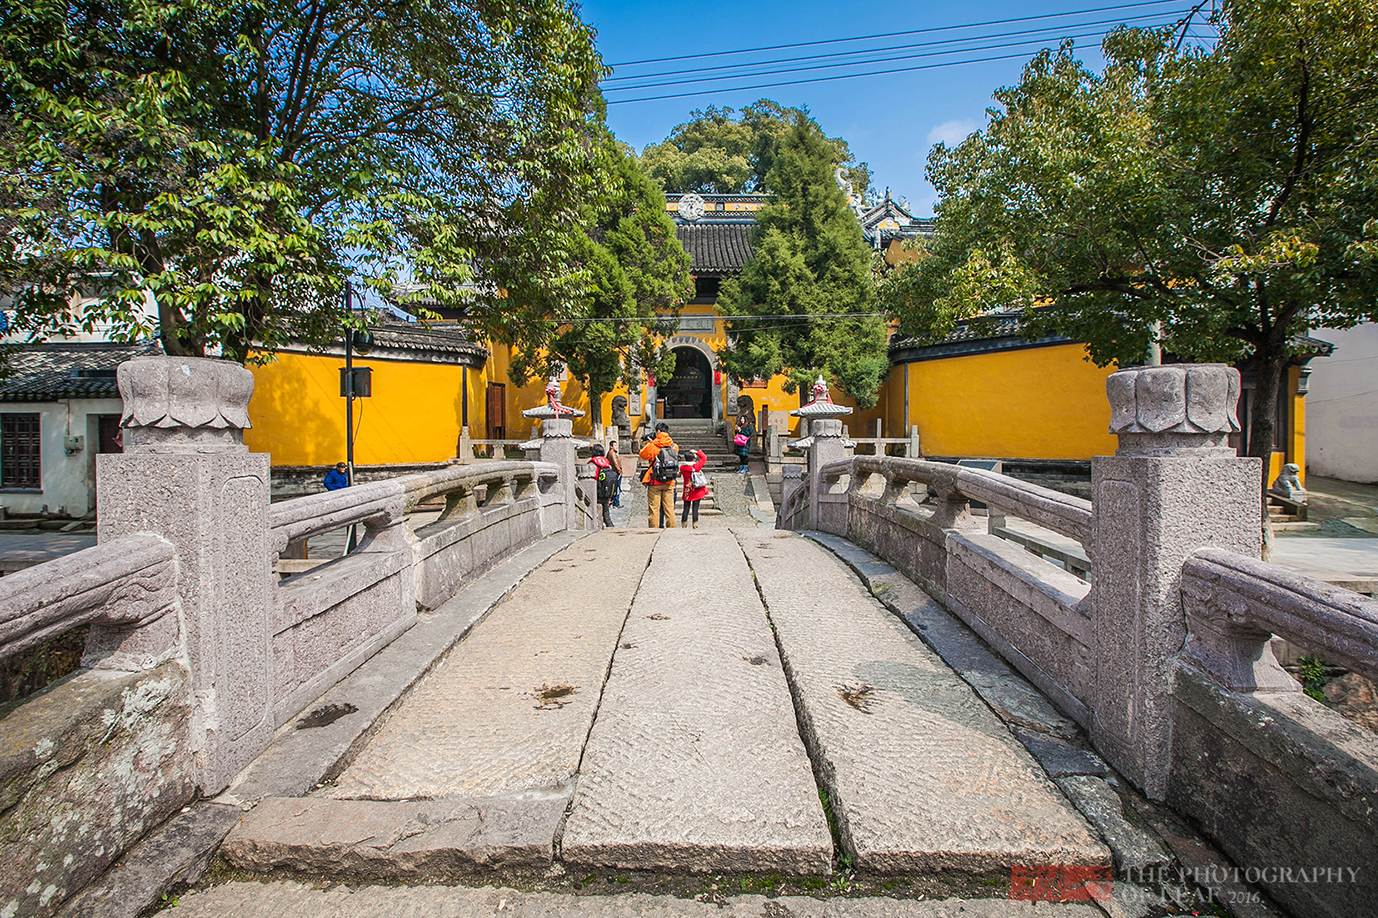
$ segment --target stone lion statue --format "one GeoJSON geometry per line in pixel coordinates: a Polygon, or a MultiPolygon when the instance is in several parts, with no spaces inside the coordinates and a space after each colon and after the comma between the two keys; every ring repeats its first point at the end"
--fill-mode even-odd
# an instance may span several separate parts
{"type": "Polygon", "coordinates": [[[1272,484],[1270,490],[1285,498],[1301,503],[1306,503],[1306,491],[1302,486],[1299,478],[1300,468],[1297,463],[1288,463],[1283,466],[1281,473],[1272,484]]]}
{"type": "Polygon", "coordinates": [[[611,424],[618,428],[620,437],[629,439],[631,435],[631,420],[627,411],[629,404],[627,397],[622,395],[615,395],[611,403],[611,424]]]}

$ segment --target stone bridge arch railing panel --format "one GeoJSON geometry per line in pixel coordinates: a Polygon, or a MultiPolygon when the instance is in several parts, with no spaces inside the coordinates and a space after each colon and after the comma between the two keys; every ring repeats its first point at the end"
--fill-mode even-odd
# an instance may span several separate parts
{"type": "Polygon", "coordinates": [[[1140,368],[1113,374],[1107,385],[1119,451],[1093,460],[1093,501],[1085,501],[979,469],[897,458],[860,457],[838,460],[836,444],[814,438],[806,477],[786,485],[777,524],[790,529],[820,528],[860,544],[904,572],[965,621],[1088,731],[1096,748],[1138,787],[1196,819],[1256,882],[1295,913],[1337,916],[1367,913],[1378,898],[1378,738],[1306,696],[1274,659],[1267,640],[1274,635],[1371,678],[1378,677],[1378,603],[1260,562],[1262,462],[1236,456],[1225,440],[1237,426],[1238,373],[1221,365],[1140,368]],[[1080,542],[1091,561],[1088,583],[1016,544],[986,533],[987,522],[969,512],[972,499],[1080,542]],[[1326,866],[1325,882],[1300,877],[1286,865],[1326,866]]]}

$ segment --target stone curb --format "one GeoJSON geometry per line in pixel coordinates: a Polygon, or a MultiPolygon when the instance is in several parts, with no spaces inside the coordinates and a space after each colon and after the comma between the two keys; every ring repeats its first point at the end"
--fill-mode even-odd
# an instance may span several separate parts
{"type": "Polygon", "coordinates": [[[588,533],[564,532],[532,544],[491,568],[432,613],[422,613],[417,624],[383,648],[277,732],[272,744],[217,798],[194,805],[154,830],[109,871],[66,904],[60,918],[135,918],[157,905],[162,895],[177,885],[198,883],[221,843],[249,809],[266,797],[297,797],[311,790],[346,766],[349,755],[362,744],[411,685],[427,673],[454,644],[544,562],[588,533]],[[320,727],[304,728],[312,721],[327,720],[320,727]]]}

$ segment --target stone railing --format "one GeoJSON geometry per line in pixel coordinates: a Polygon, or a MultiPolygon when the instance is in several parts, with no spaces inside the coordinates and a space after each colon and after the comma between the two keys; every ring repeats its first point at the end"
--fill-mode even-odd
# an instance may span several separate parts
{"type": "Polygon", "coordinates": [[[134,533],[0,579],[0,660],[89,624],[83,664],[91,669],[59,684],[5,714],[0,760],[0,915],[47,915],[102,872],[150,828],[188,804],[196,792],[195,762],[188,752],[192,711],[191,684],[180,627],[177,556],[173,544],[151,533],[134,533]]]}
{"type": "Polygon", "coordinates": [[[1093,458],[1091,503],[983,470],[895,458],[847,457],[838,421],[814,422],[807,474],[786,484],[777,525],[840,534],[894,564],[968,624],[1087,730],[1094,745],[1116,768],[1154,799],[1167,801],[1199,822],[1251,877],[1297,914],[1340,916],[1367,913],[1378,898],[1378,839],[1372,828],[1378,805],[1378,739],[1305,695],[1274,659],[1266,641],[1274,634],[1359,673],[1378,677],[1378,603],[1259,562],[1262,462],[1236,456],[1225,440],[1238,426],[1233,410],[1239,395],[1238,374],[1222,365],[1146,367],[1118,372],[1108,380],[1112,431],[1121,438],[1117,455],[1093,458]],[[972,499],[1080,542],[1092,562],[1090,583],[987,531],[987,522],[969,513],[972,499]],[[1293,865],[1328,868],[1324,883],[1297,879],[1293,865]],[[934,504],[920,506],[910,493],[916,481],[933,493],[934,504]]]}
{"type": "Polygon", "coordinates": [[[90,624],[84,662],[94,668],[18,706],[4,717],[3,803],[0,807],[0,914],[49,915],[138,838],[197,794],[213,796],[266,747],[275,729],[417,620],[417,608],[435,609],[488,566],[543,536],[597,523],[596,505],[577,489],[576,448],[568,420],[549,419],[531,448],[541,461],[499,461],[459,465],[270,504],[268,457],[249,453],[242,442],[253,376],[237,364],[203,359],[141,358],[119,367],[126,452],[98,456],[99,546],[0,579],[0,657],[90,624]],[[355,550],[280,581],[274,559],[312,538],[351,525],[363,535],[355,550]],[[440,517],[412,530],[409,516],[423,503],[444,497],[440,517]]]}
{"type": "Polygon", "coordinates": [[[1172,764],[1166,788],[1166,801],[1198,821],[1239,865],[1312,865],[1312,876],[1288,881],[1280,869],[1260,871],[1261,881],[1281,904],[1297,915],[1347,916],[1370,913],[1378,897],[1378,844],[1374,831],[1374,813],[1378,811],[1378,738],[1306,695],[1274,658],[1268,639],[1274,634],[1330,663],[1378,681],[1378,601],[1233,552],[1204,548],[1186,560],[1182,570],[1181,594],[1188,630],[1186,645],[1177,660],[1172,687],[1172,764]]]}

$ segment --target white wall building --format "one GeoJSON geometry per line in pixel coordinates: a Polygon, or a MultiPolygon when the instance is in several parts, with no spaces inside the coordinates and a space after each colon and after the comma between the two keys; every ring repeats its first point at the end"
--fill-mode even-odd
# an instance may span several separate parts
{"type": "Polygon", "coordinates": [[[1307,401],[1307,473],[1362,483],[1378,483],[1378,324],[1368,323],[1349,329],[1317,329],[1311,334],[1335,344],[1331,357],[1313,362],[1307,401]]]}
{"type": "Polygon", "coordinates": [[[118,424],[122,409],[114,373],[119,363],[133,357],[160,354],[157,344],[147,342],[134,344],[78,343],[27,345],[8,354],[9,375],[0,380],[0,507],[11,513],[32,514],[44,511],[79,517],[95,509],[95,456],[100,452],[120,452],[118,424]]]}

